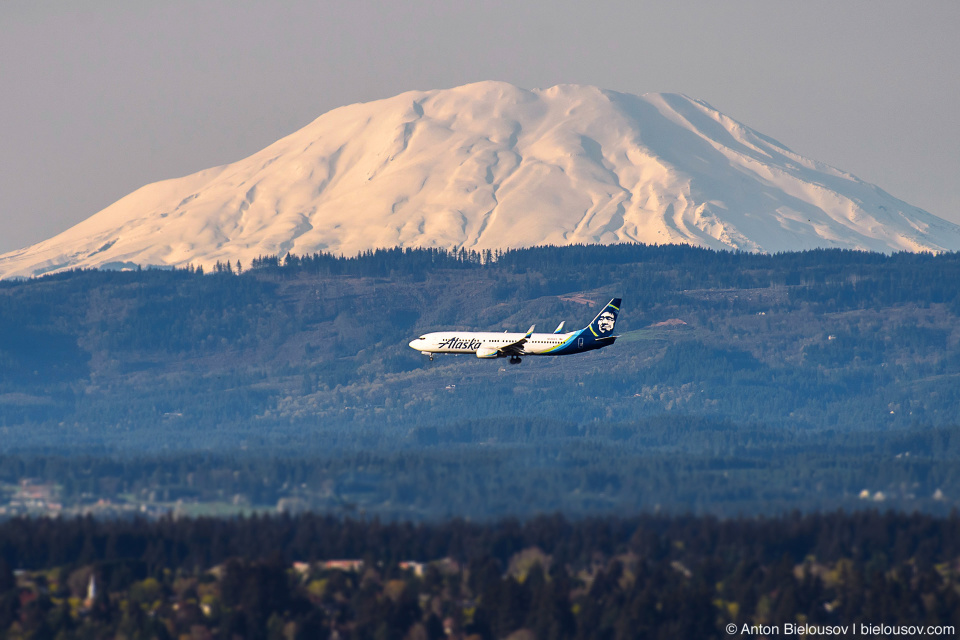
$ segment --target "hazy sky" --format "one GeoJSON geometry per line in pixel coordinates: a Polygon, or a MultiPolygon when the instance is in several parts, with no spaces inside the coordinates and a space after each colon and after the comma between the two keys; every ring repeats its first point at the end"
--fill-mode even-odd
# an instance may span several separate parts
{"type": "Polygon", "coordinates": [[[351,2],[176,0],[162,2],[2,0],[0,22],[0,253],[43,240],[86,218],[144,184],[239,160],[338,106],[392,96],[405,90],[446,88],[481,80],[503,80],[528,89],[575,82],[637,94],[652,91],[681,92],[699,99],[806,156],[832,164],[934,214],[960,223],[960,4],[954,0],[917,2],[765,1],[640,2],[464,1],[351,2]]]}

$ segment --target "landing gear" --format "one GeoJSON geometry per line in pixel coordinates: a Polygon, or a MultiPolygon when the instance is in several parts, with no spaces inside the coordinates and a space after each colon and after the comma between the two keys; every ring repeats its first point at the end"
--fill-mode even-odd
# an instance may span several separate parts
{"type": "Polygon", "coordinates": [[[511,364],[519,364],[521,361],[521,357],[517,356],[511,356],[509,360],[510,365],[511,364]]]}
{"type": "Polygon", "coordinates": [[[431,363],[434,359],[434,355],[435,354],[431,353],[429,355],[429,361],[431,361],[431,363]]]}

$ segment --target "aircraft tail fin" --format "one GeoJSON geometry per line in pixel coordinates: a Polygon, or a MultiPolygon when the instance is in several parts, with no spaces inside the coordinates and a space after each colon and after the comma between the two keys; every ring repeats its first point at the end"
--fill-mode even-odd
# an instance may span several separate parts
{"type": "Polygon", "coordinates": [[[616,321],[619,314],[621,303],[621,298],[613,298],[597,315],[587,328],[594,338],[598,339],[612,337],[616,321]]]}

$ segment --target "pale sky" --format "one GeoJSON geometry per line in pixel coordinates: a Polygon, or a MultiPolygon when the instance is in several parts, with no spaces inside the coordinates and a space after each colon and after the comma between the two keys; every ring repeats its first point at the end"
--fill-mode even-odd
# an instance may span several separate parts
{"type": "Polygon", "coordinates": [[[451,0],[392,2],[169,0],[165,2],[2,0],[0,20],[0,252],[16,249],[58,234],[142,185],[242,159],[337,106],[388,97],[408,90],[447,88],[482,80],[503,80],[528,89],[567,83],[587,84],[629,93],[680,92],[696,98],[802,154],[854,174],[901,199],[960,224],[960,3],[953,0],[916,2],[864,1],[583,2],[451,0]]]}

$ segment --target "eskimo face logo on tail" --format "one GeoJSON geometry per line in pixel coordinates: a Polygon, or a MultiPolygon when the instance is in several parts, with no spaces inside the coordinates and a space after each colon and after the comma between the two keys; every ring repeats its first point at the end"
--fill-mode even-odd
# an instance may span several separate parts
{"type": "Polygon", "coordinates": [[[616,317],[612,311],[608,310],[604,310],[599,316],[597,322],[598,331],[603,334],[611,332],[615,326],[616,317]]]}

